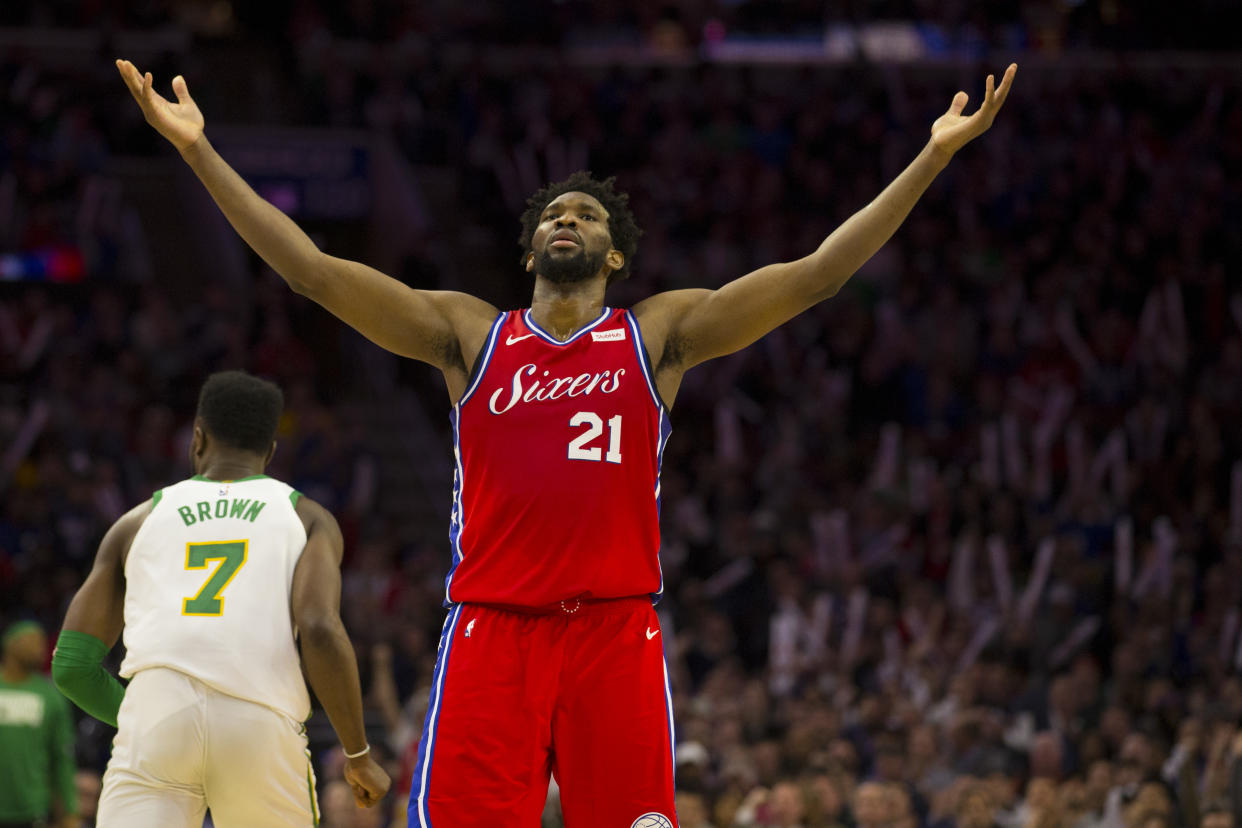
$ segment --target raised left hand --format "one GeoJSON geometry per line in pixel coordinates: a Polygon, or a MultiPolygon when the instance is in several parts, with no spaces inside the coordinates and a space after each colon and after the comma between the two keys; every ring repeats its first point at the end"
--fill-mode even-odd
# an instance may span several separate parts
{"type": "Polygon", "coordinates": [[[989,128],[1008,95],[1017,69],[1016,64],[1010,64],[1004,73],[999,89],[995,87],[994,75],[989,74],[986,79],[984,100],[978,110],[968,116],[961,114],[970,98],[965,91],[956,92],[948,111],[934,122],[931,129],[931,139],[937,148],[951,156],[967,143],[983,133],[989,128]]]}

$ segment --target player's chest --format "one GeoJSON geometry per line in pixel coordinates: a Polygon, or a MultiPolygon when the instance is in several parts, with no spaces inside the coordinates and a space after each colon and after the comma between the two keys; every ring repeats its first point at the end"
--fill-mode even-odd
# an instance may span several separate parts
{"type": "Polygon", "coordinates": [[[597,409],[638,414],[644,402],[649,408],[651,404],[642,368],[629,341],[585,342],[562,348],[537,342],[524,342],[495,354],[487,368],[476,396],[488,414],[496,418],[515,420],[540,419],[578,410],[597,409]]]}
{"type": "Polygon", "coordinates": [[[541,460],[580,461],[606,466],[623,463],[623,458],[646,456],[656,440],[660,419],[640,362],[634,355],[632,343],[618,342],[631,348],[628,353],[620,347],[561,350],[550,347],[515,350],[492,361],[473,399],[463,412],[462,441],[491,455],[498,451],[522,464],[536,464],[541,460]]]}

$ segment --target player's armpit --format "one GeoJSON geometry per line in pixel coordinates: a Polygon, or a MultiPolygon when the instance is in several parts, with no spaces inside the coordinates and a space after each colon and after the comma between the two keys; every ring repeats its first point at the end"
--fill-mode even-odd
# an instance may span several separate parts
{"type": "Polygon", "coordinates": [[[648,346],[652,351],[657,375],[669,369],[684,371],[702,362],[740,350],[807,308],[828,296],[800,262],[769,265],[714,290],[679,290],[658,294],[634,307],[648,346]]]}
{"type": "Polygon", "coordinates": [[[771,264],[753,271],[710,292],[682,314],[672,335],[685,343],[687,367],[743,349],[802,312],[835,294],[838,286],[825,277],[812,255],[795,261],[771,264]]]}
{"type": "Polygon", "coordinates": [[[632,311],[639,326],[653,368],[658,372],[663,368],[689,368],[692,364],[686,364],[687,349],[691,346],[682,332],[682,323],[686,315],[710,297],[713,291],[706,289],[683,289],[656,294],[634,305],[632,311]]]}

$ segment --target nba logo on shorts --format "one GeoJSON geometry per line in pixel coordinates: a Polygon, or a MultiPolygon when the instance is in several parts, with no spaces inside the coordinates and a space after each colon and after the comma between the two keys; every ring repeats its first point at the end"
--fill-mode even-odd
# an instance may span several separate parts
{"type": "Polygon", "coordinates": [[[466,629],[465,636],[466,638],[470,638],[477,619],[472,619],[468,624],[466,629]]]}
{"type": "Polygon", "coordinates": [[[673,828],[673,823],[669,818],[659,813],[654,812],[650,812],[640,816],[632,823],[631,828],[673,828]]]}

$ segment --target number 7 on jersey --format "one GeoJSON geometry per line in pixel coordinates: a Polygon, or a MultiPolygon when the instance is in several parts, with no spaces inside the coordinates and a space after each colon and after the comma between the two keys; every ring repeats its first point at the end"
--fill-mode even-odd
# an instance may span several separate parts
{"type": "Polygon", "coordinates": [[[221,616],[223,607],[223,591],[247,559],[248,540],[238,540],[187,544],[186,570],[207,568],[209,561],[221,561],[196,595],[183,599],[182,615],[211,616],[221,616]]]}

